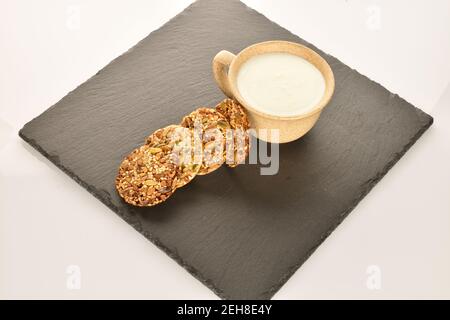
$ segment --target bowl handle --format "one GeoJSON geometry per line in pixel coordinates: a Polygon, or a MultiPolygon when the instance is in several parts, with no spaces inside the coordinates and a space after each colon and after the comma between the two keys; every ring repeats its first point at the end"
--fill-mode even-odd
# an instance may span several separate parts
{"type": "Polygon", "coordinates": [[[225,95],[230,98],[234,98],[234,96],[230,86],[230,80],[228,76],[228,70],[231,63],[236,56],[232,53],[226,50],[222,50],[215,56],[212,63],[212,67],[215,80],[219,87],[225,95]]]}

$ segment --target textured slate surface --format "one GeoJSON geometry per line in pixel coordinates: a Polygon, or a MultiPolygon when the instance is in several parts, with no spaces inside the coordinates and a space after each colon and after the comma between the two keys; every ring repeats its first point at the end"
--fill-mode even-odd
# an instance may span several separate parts
{"type": "Polygon", "coordinates": [[[143,40],[45,112],[24,126],[20,133],[23,138],[125,220],[223,298],[270,298],[432,123],[432,118],[394,94],[282,28],[238,1],[200,0],[143,40]],[[336,88],[334,98],[314,129],[301,140],[280,146],[280,173],[274,176],[259,176],[259,165],[246,165],[233,169],[222,168],[210,175],[198,178],[162,205],[151,208],[137,209],[124,204],[115,192],[114,180],[118,166],[125,155],[142,143],[149,133],[167,124],[179,122],[182,116],[200,105],[212,105],[224,98],[212,79],[211,58],[222,48],[236,53],[252,43],[273,39],[281,39],[304,43],[319,51],[330,64],[335,74],[336,88]]]}

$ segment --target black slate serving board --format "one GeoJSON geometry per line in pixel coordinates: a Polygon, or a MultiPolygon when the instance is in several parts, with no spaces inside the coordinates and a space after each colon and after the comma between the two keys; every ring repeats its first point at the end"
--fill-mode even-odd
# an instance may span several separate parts
{"type": "Polygon", "coordinates": [[[199,0],[111,63],[38,117],[26,124],[19,135],[185,268],[222,298],[245,299],[269,299],[287,280],[432,123],[432,118],[396,95],[264,17],[238,1],[199,0]],[[337,82],[333,99],[312,131],[300,140],[280,146],[280,170],[276,176],[260,176],[258,165],[243,165],[235,169],[222,168],[209,175],[198,178],[163,204],[152,208],[134,208],[124,203],[116,193],[114,183],[117,169],[123,157],[143,142],[148,134],[163,126],[180,121],[183,115],[202,105],[213,105],[224,98],[214,82],[211,70],[211,60],[218,51],[225,49],[236,53],[250,44],[273,39],[295,41],[309,46],[320,53],[332,67],[337,82]]]}

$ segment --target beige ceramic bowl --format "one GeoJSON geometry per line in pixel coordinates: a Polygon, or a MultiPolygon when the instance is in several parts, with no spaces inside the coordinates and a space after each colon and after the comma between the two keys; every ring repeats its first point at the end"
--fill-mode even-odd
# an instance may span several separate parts
{"type": "Polygon", "coordinates": [[[329,65],[319,54],[305,46],[296,43],[284,41],[268,41],[255,44],[246,48],[236,55],[224,50],[220,52],[214,57],[212,65],[215,79],[218,85],[227,97],[235,99],[246,109],[251,122],[251,125],[257,135],[260,129],[278,129],[279,135],[278,141],[269,135],[265,136],[259,135],[259,138],[271,142],[285,143],[298,139],[308,132],[314,125],[318,119],[323,109],[329,102],[333,94],[335,85],[333,73],[329,65]],[[241,65],[253,56],[270,52],[284,52],[296,55],[305,59],[317,67],[324,77],[326,86],[324,95],[317,105],[310,112],[291,116],[278,116],[267,114],[258,110],[257,106],[249,105],[242,97],[237,89],[236,80],[241,65]]]}

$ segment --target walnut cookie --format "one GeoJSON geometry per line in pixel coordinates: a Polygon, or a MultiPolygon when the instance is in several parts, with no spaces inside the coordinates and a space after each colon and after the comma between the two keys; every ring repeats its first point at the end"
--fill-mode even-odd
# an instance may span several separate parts
{"type": "Polygon", "coordinates": [[[172,195],[176,188],[177,182],[177,166],[169,159],[169,154],[160,150],[153,148],[148,145],[143,145],[135,150],[124,159],[119,168],[118,174],[116,178],[116,188],[120,196],[128,203],[137,206],[152,206],[160,203],[164,201],[172,195]]]}
{"type": "Polygon", "coordinates": [[[194,134],[202,138],[203,160],[198,175],[204,175],[212,172],[220,167],[225,160],[225,143],[226,133],[230,126],[225,117],[214,109],[202,107],[197,109],[182,119],[181,126],[194,130],[194,134]]]}
{"type": "Polygon", "coordinates": [[[234,151],[231,157],[227,151],[227,157],[226,162],[229,167],[235,167],[244,162],[249,153],[250,147],[250,139],[248,131],[250,127],[250,124],[247,116],[242,106],[232,99],[225,99],[216,105],[215,109],[224,116],[229,123],[233,131],[231,134],[229,132],[226,140],[227,144],[226,149],[233,147],[234,151]],[[234,142],[230,145],[229,141],[233,141],[234,142]]]}

